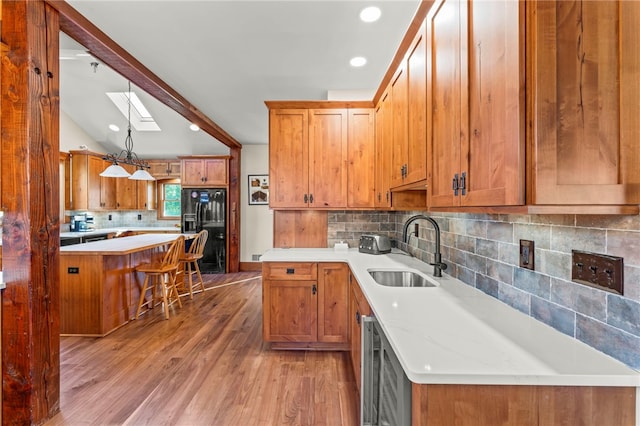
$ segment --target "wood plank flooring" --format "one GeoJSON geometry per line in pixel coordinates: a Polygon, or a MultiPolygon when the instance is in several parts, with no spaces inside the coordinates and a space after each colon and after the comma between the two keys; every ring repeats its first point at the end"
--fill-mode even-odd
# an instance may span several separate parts
{"type": "Polygon", "coordinates": [[[358,407],[355,384],[347,352],[272,351],[262,341],[261,279],[258,272],[206,276],[207,291],[194,295],[194,299],[182,298],[183,308],[172,307],[170,320],[164,320],[161,308],[152,310],[104,338],[61,337],[61,411],[45,424],[50,426],[65,425],[229,425],[356,425],[358,407]]]}

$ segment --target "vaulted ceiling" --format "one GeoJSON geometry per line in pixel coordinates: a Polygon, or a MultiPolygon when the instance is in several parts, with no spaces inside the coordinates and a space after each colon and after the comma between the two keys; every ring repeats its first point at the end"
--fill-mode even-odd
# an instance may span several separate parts
{"type": "MultiPolygon", "coordinates": [[[[176,0],[67,0],[72,6],[241,144],[268,144],[268,113],[264,100],[327,100],[329,91],[339,97],[350,91],[348,99],[371,99],[383,78],[420,2],[416,0],[385,0],[381,1],[337,0],[312,1],[176,0]],[[378,22],[366,23],[359,19],[360,10],[371,5],[379,6],[383,14],[378,22]],[[350,67],[349,60],[355,56],[364,56],[368,62],[363,68],[350,67]]],[[[76,55],[73,59],[61,59],[61,110],[109,152],[122,149],[126,132],[126,119],[107,98],[106,91],[127,91],[127,80],[93,57],[76,55]],[[117,133],[107,129],[112,122],[121,128],[117,133]]],[[[133,132],[134,150],[143,158],[198,154],[225,154],[228,148],[203,132],[194,132],[188,129],[189,122],[133,85],[133,89],[143,101],[160,126],[161,132],[133,132]]],[[[61,57],[69,57],[86,49],[64,34],[61,41],[61,57]]]]}

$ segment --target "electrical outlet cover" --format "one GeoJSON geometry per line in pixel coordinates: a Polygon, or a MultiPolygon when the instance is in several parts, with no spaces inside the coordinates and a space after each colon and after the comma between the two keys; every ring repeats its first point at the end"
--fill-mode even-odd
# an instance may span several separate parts
{"type": "Polygon", "coordinates": [[[535,268],[535,255],[534,257],[535,250],[535,246],[534,241],[528,240],[520,240],[520,250],[519,261],[520,267],[527,269],[534,270],[535,268]]]}

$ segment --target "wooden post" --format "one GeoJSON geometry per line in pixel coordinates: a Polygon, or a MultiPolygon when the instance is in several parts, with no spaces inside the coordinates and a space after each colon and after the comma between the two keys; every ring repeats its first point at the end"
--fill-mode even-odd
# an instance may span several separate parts
{"type": "Polygon", "coordinates": [[[241,198],[240,189],[241,185],[239,181],[241,162],[241,148],[235,147],[230,147],[229,170],[229,178],[228,201],[229,205],[228,236],[229,240],[228,245],[228,268],[227,272],[231,273],[239,272],[240,220],[241,214],[240,199],[241,198]]]}
{"type": "Polygon", "coordinates": [[[59,146],[59,14],[42,0],[3,0],[2,6],[1,39],[7,50],[1,61],[0,92],[1,96],[1,175],[2,208],[4,212],[3,235],[3,275],[6,285],[2,299],[2,424],[41,424],[59,410],[60,385],[59,350],[59,175],[58,168],[59,146]]]}

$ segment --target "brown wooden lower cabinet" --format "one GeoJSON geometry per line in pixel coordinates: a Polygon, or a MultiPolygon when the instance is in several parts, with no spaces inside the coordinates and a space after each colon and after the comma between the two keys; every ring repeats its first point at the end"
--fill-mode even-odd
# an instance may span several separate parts
{"type": "Polygon", "coordinates": [[[371,314],[370,307],[365,298],[355,277],[350,272],[350,287],[351,291],[350,306],[350,315],[349,319],[351,340],[350,338],[350,356],[358,393],[360,396],[361,384],[361,348],[362,338],[361,334],[362,316],[371,314]]]}
{"type": "Polygon", "coordinates": [[[463,426],[511,426],[602,425],[633,426],[635,422],[635,387],[561,386],[476,385],[412,384],[412,424],[426,426],[454,425],[463,426]]]}
{"type": "Polygon", "coordinates": [[[349,330],[347,320],[349,305],[348,266],[344,263],[282,262],[264,262],[263,267],[263,338],[275,349],[311,348],[320,349],[347,350],[349,346],[349,330]]]}

